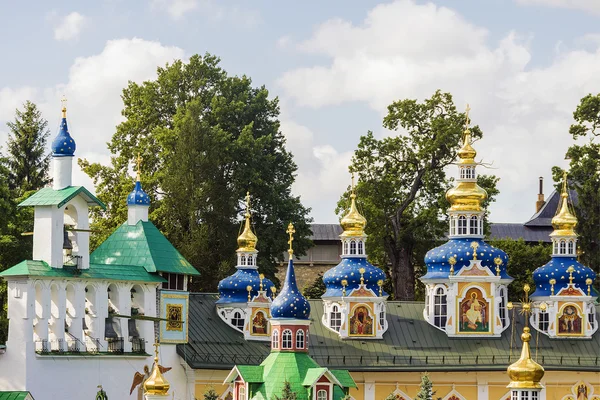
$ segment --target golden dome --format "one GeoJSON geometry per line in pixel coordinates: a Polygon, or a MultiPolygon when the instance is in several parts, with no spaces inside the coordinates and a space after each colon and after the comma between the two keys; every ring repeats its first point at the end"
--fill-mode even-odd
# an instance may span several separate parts
{"type": "Polygon", "coordinates": [[[356,197],[354,183],[354,174],[352,174],[351,196],[351,204],[349,212],[341,219],[340,224],[344,230],[341,236],[346,237],[365,236],[364,229],[367,223],[366,219],[360,214],[356,206],[356,197]]]}
{"type": "Polygon", "coordinates": [[[238,247],[238,251],[244,252],[248,252],[255,251],[257,241],[258,241],[257,237],[253,232],[251,228],[250,221],[250,197],[249,192],[247,192],[246,199],[246,204],[245,223],[243,231],[237,239],[238,247]]]}
{"type": "Polygon", "coordinates": [[[475,149],[471,146],[471,134],[470,129],[467,128],[464,132],[464,136],[463,145],[457,153],[460,159],[459,164],[468,164],[475,163],[474,159],[477,153],[475,149]]]}
{"type": "Polygon", "coordinates": [[[520,359],[508,367],[507,373],[511,381],[507,388],[520,389],[539,389],[543,388],[540,382],[543,377],[545,372],[543,367],[533,360],[531,359],[529,341],[531,340],[530,327],[525,327],[521,336],[523,343],[522,353],[520,359]]]}
{"type": "Polygon", "coordinates": [[[567,186],[566,171],[564,175],[563,187],[561,195],[561,205],[557,214],[553,217],[551,222],[554,229],[552,236],[572,236],[576,235],[574,230],[577,224],[577,219],[570,211],[568,205],[568,197],[567,186]]]}
{"type": "Polygon", "coordinates": [[[158,343],[154,343],[156,348],[155,353],[154,364],[152,372],[148,379],[144,383],[143,387],[144,389],[144,393],[148,394],[159,395],[167,396],[170,386],[169,382],[165,379],[160,371],[158,355],[158,343]]]}

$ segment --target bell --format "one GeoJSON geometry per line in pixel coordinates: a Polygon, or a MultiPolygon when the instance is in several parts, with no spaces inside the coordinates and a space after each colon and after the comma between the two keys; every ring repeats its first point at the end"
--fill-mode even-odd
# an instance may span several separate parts
{"type": "Polygon", "coordinates": [[[68,232],[65,226],[64,230],[63,249],[70,250],[74,249],[73,248],[72,243],[68,236],[68,232]]]}
{"type": "Polygon", "coordinates": [[[82,328],[84,331],[89,329],[86,323],[86,322],[85,318],[82,318],[82,328]]]}
{"type": "Polygon", "coordinates": [[[104,336],[106,340],[111,339],[116,339],[119,337],[113,326],[113,322],[111,317],[107,317],[109,318],[105,318],[105,334],[104,336]]]}
{"type": "Polygon", "coordinates": [[[136,323],[135,319],[129,319],[128,322],[128,326],[129,334],[130,338],[139,338],[140,336],[138,331],[137,330],[136,323]]]}

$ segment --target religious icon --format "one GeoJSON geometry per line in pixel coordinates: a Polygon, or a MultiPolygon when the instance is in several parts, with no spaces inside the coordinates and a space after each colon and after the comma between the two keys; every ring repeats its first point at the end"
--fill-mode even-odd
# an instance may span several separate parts
{"type": "Polygon", "coordinates": [[[471,288],[460,305],[460,332],[489,332],[489,307],[480,290],[475,288],[471,288]]]}
{"type": "Polygon", "coordinates": [[[580,384],[577,389],[577,400],[588,400],[588,389],[586,385],[584,384],[580,384]]]}
{"type": "Polygon", "coordinates": [[[582,334],[582,318],[578,314],[576,307],[572,305],[567,305],[563,310],[563,312],[558,321],[558,334],[582,334]]]}
{"type": "Polygon", "coordinates": [[[183,304],[167,304],[167,318],[168,320],[166,326],[167,331],[183,331],[183,304]]]}
{"type": "Polygon", "coordinates": [[[252,334],[261,335],[267,335],[268,331],[267,332],[267,327],[268,321],[263,311],[257,311],[254,318],[253,317],[252,326],[252,334]]]}
{"type": "Polygon", "coordinates": [[[360,306],[355,309],[353,316],[350,319],[350,335],[373,335],[373,318],[369,314],[368,308],[364,306],[360,306]]]}

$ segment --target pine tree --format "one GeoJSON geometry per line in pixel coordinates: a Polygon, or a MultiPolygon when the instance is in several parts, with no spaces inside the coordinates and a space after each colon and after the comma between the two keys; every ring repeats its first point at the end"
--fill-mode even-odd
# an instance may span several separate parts
{"type": "Polygon", "coordinates": [[[433,384],[430,379],[428,374],[424,373],[421,378],[421,383],[419,392],[417,393],[416,400],[432,400],[436,392],[433,389],[433,384]]]}
{"type": "Polygon", "coordinates": [[[7,164],[9,171],[9,187],[19,196],[28,191],[40,189],[49,183],[50,179],[48,174],[50,158],[50,154],[46,154],[46,144],[50,133],[47,127],[47,122],[42,116],[36,105],[27,100],[23,105],[23,110],[16,109],[15,121],[6,123],[10,130],[7,145],[7,164]]]}
{"type": "Polygon", "coordinates": [[[215,390],[213,386],[211,386],[207,388],[203,395],[204,399],[205,400],[218,400],[219,396],[217,392],[215,390]]]}
{"type": "Polygon", "coordinates": [[[274,400],[295,400],[297,399],[297,395],[296,393],[292,391],[291,385],[289,381],[285,381],[284,384],[281,397],[280,397],[276,395],[273,396],[274,400]]]}

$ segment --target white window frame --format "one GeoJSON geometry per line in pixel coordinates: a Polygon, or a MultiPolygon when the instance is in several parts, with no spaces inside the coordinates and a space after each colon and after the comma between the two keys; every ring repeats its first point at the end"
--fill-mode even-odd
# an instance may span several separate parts
{"type": "Polygon", "coordinates": [[[474,215],[469,218],[470,222],[470,224],[469,231],[471,235],[479,235],[479,231],[478,226],[479,225],[478,221],[478,217],[475,215],[474,215]]]}
{"type": "Polygon", "coordinates": [[[327,390],[323,389],[319,389],[316,394],[316,400],[328,400],[328,394],[327,390]],[[324,392],[324,397],[320,397],[320,394],[323,394],[324,392]]]}
{"type": "Polygon", "coordinates": [[[272,335],[272,349],[279,349],[279,331],[278,329],[274,329],[272,335]]]}
{"type": "Polygon", "coordinates": [[[231,321],[231,325],[240,330],[241,331],[243,330],[245,322],[244,313],[241,311],[236,309],[235,311],[234,309],[233,315],[231,321]],[[235,320],[240,320],[242,321],[241,326],[239,326],[233,321],[235,320]],[[239,315],[239,317],[236,317],[236,315],[239,315]]]}
{"type": "Polygon", "coordinates": [[[292,338],[293,340],[292,334],[292,330],[288,329],[284,329],[282,333],[282,344],[281,349],[288,350],[292,349],[293,347],[293,343],[292,338]]]}
{"type": "Polygon", "coordinates": [[[355,240],[351,240],[350,243],[350,255],[356,255],[357,253],[357,245],[355,240]]]}
{"type": "Polygon", "coordinates": [[[238,400],[246,400],[246,386],[245,384],[238,386],[238,392],[237,394],[238,400]]]}
{"type": "Polygon", "coordinates": [[[362,240],[358,240],[357,247],[357,254],[359,255],[363,255],[365,254],[364,249],[364,244],[362,240]]]}
{"type": "Polygon", "coordinates": [[[304,330],[300,329],[296,331],[296,348],[299,349],[304,349],[305,347],[305,339],[304,330]]]}
{"type": "Polygon", "coordinates": [[[461,235],[466,235],[468,231],[468,224],[467,219],[464,215],[460,215],[458,218],[458,234],[461,235]]]}
{"type": "Polygon", "coordinates": [[[334,330],[338,332],[341,328],[342,318],[341,311],[340,311],[338,306],[337,305],[333,305],[330,314],[330,327],[334,330]]]}
{"type": "Polygon", "coordinates": [[[448,315],[447,292],[445,288],[441,286],[437,286],[434,290],[433,297],[434,297],[433,318],[434,326],[439,328],[445,330],[445,326],[447,322],[448,315]],[[439,298],[439,304],[437,303],[439,298]],[[441,290],[441,294],[439,293],[441,290]],[[445,312],[441,311],[444,310],[445,312]]]}

